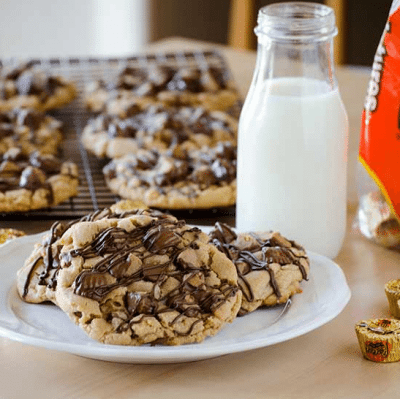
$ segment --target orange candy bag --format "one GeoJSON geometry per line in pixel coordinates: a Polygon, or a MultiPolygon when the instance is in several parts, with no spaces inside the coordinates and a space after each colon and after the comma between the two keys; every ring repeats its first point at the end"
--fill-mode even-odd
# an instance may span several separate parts
{"type": "Polygon", "coordinates": [[[375,183],[374,185],[369,184],[369,188],[363,187],[365,192],[360,198],[358,217],[359,228],[364,235],[378,243],[387,247],[400,247],[400,120],[400,1],[396,0],[392,5],[386,25],[375,55],[363,111],[359,152],[359,159],[366,171],[375,183]]]}

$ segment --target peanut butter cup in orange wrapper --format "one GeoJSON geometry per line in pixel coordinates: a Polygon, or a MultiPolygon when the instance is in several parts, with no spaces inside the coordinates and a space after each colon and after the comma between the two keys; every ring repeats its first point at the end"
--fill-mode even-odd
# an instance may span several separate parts
{"type": "Polygon", "coordinates": [[[359,344],[364,357],[369,360],[376,362],[395,362],[400,361],[400,321],[393,319],[372,319],[368,320],[362,320],[356,324],[355,329],[359,344]]]}

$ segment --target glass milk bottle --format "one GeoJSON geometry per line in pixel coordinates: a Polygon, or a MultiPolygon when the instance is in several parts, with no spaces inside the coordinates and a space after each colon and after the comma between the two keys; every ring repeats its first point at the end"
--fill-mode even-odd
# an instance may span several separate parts
{"type": "Polygon", "coordinates": [[[258,37],[257,61],[251,86],[244,104],[239,123],[236,222],[238,231],[277,230],[289,239],[295,240],[309,250],[333,258],[338,254],[344,240],[346,221],[346,182],[348,126],[347,115],[339,93],[333,65],[333,38],[337,32],[333,10],[326,6],[314,3],[289,2],[273,4],[260,9],[255,33],[258,37]]]}

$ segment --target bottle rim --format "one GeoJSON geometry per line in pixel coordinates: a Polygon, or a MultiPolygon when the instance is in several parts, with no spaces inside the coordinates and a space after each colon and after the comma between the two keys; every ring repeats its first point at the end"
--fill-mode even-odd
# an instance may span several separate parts
{"type": "Polygon", "coordinates": [[[322,4],[306,2],[283,2],[269,5],[261,8],[258,13],[257,25],[254,31],[257,36],[266,35],[272,39],[294,41],[310,41],[323,40],[334,37],[337,33],[334,10],[330,7],[322,4]]]}

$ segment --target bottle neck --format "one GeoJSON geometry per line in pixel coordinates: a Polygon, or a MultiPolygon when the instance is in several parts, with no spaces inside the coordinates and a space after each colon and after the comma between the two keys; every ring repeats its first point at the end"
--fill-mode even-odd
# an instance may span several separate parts
{"type": "Polygon", "coordinates": [[[309,41],[304,42],[272,39],[263,34],[259,34],[256,66],[253,79],[263,81],[267,79],[294,77],[311,79],[325,82],[331,91],[337,89],[337,83],[334,69],[333,54],[333,37],[328,37],[323,40],[309,41]]]}
{"type": "Polygon", "coordinates": [[[269,5],[260,9],[258,15],[258,24],[254,31],[258,37],[258,54],[255,74],[255,78],[263,80],[277,78],[305,78],[325,82],[328,88],[334,90],[337,86],[334,70],[333,59],[333,38],[337,32],[333,9],[322,4],[302,2],[284,2],[269,5]]]}

